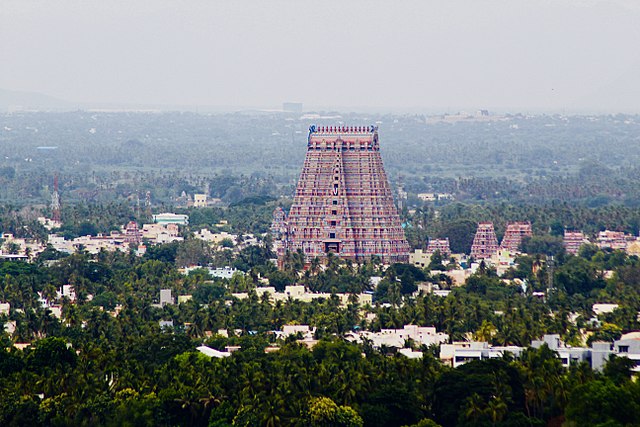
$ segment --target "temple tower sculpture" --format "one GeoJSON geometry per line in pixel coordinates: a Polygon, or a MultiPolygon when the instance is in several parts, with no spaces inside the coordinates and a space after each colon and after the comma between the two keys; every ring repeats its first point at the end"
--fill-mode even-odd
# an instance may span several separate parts
{"type": "Polygon", "coordinates": [[[570,231],[564,230],[563,243],[566,249],[567,253],[575,255],[578,253],[580,248],[583,244],[588,243],[588,241],[582,231],[570,231]]]}
{"type": "Polygon", "coordinates": [[[443,257],[448,257],[451,253],[449,239],[445,238],[446,239],[429,239],[428,246],[426,252],[428,254],[432,254],[438,250],[443,257]]]}
{"type": "Polygon", "coordinates": [[[498,244],[494,229],[493,222],[480,222],[475,235],[471,249],[471,257],[477,260],[489,258],[498,251],[498,244]]]}
{"type": "Polygon", "coordinates": [[[391,188],[382,164],[379,148],[377,126],[311,126],[309,130],[307,152],[292,206],[286,218],[277,210],[274,214],[274,237],[281,236],[276,246],[280,255],[288,250],[292,252],[302,250],[308,263],[315,257],[324,258],[329,253],[359,262],[377,255],[385,263],[408,262],[409,247],[393,199],[391,188]]]}
{"type": "Polygon", "coordinates": [[[523,238],[532,236],[532,227],[530,222],[526,221],[527,222],[511,222],[507,223],[505,234],[501,242],[500,249],[506,249],[512,253],[519,252],[519,247],[523,238]]]}

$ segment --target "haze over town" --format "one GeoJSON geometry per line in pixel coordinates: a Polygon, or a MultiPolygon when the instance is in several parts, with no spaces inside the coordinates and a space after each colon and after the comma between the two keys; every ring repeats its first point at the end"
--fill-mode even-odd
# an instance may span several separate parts
{"type": "Polygon", "coordinates": [[[640,55],[637,42],[640,38],[640,8],[634,0],[600,1],[407,1],[399,2],[369,1],[270,1],[222,2],[194,1],[184,5],[169,1],[1,1],[0,6],[0,49],[4,66],[0,67],[0,89],[41,93],[65,101],[66,108],[107,106],[120,108],[152,106],[167,109],[279,108],[283,101],[301,101],[306,109],[444,112],[457,109],[488,109],[513,112],[548,111],[573,112],[640,112],[640,55]]]}

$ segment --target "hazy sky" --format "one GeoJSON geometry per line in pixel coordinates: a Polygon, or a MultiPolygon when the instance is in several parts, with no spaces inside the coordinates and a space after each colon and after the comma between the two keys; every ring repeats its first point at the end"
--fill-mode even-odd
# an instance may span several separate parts
{"type": "Polygon", "coordinates": [[[100,0],[57,1],[0,0],[0,89],[40,92],[75,102],[110,103],[279,107],[283,101],[301,101],[307,108],[373,107],[383,109],[414,108],[433,110],[486,108],[495,110],[640,111],[640,0],[521,0],[488,1],[478,0],[310,1],[298,0],[224,1],[100,0]]]}

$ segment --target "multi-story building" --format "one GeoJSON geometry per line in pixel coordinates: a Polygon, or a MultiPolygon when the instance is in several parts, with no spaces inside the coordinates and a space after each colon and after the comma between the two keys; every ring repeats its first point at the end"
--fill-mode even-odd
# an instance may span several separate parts
{"type": "Polygon", "coordinates": [[[486,342],[473,342],[455,342],[451,344],[442,344],[440,347],[440,359],[446,364],[455,368],[471,361],[501,358],[507,353],[509,353],[516,357],[522,354],[523,348],[516,346],[503,346],[497,347],[491,346],[486,342]]]}
{"type": "MultiPolygon", "coordinates": [[[[565,368],[584,362],[588,363],[594,370],[601,370],[613,354],[617,357],[626,357],[635,363],[631,370],[636,373],[640,372],[640,332],[632,332],[624,335],[618,340],[612,342],[593,342],[591,347],[572,347],[565,344],[558,334],[552,334],[544,335],[542,340],[535,340],[531,342],[531,347],[538,348],[545,345],[557,353],[558,357],[565,368]]],[[[455,342],[451,344],[442,344],[440,348],[440,359],[454,368],[471,361],[495,358],[501,358],[507,351],[518,358],[524,351],[524,347],[514,346],[492,346],[485,342],[455,342]]]]}
{"type": "Polygon", "coordinates": [[[366,339],[372,344],[374,348],[388,347],[403,348],[408,340],[412,340],[418,345],[424,345],[428,346],[435,345],[440,345],[448,341],[450,335],[437,331],[435,327],[420,327],[416,325],[404,325],[403,329],[382,329],[378,332],[361,331],[352,333],[347,336],[347,341],[361,342],[366,339]]]}

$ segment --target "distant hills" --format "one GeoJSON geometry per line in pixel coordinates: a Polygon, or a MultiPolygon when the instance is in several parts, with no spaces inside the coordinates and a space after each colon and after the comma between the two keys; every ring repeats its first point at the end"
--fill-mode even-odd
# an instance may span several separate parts
{"type": "Polygon", "coordinates": [[[78,106],[73,103],[40,93],[35,92],[17,91],[0,89],[0,111],[31,110],[44,110],[48,111],[55,110],[66,110],[78,108],[78,106]]]}
{"type": "Polygon", "coordinates": [[[82,103],[65,100],[37,92],[8,90],[0,88],[0,112],[23,111],[64,111],[87,110],[124,111],[152,112],[167,111],[221,112],[237,111],[239,107],[230,106],[186,105],[161,105],[137,103],[122,103],[88,102],[82,103]]]}

